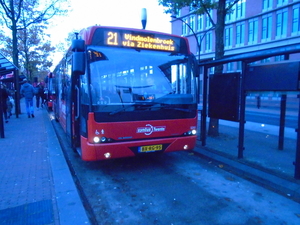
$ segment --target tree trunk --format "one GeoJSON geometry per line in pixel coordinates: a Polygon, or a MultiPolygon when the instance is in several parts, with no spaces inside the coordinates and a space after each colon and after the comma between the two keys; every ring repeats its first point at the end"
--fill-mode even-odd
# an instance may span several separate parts
{"type": "MultiPolygon", "coordinates": [[[[215,58],[216,60],[222,58],[224,55],[224,30],[225,26],[226,8],[226,0],[219,0],[219,2],[217,10],[217,20],[215,30],[215,58]]],[[[219,136],[219,119],[215,118],[210,118],[208,131],[208,135],[211,136],[219,136]]],[[[223,65],[220,65],[215,67],[215,73],[222,73],[223,69],[223,65]]]]}

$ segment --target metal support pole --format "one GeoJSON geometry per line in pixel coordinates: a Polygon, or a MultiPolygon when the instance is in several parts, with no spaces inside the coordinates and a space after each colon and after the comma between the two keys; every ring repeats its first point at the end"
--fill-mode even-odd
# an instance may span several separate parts
{"type": "Polygon", "coordinates": [[[246,96],[244,88],[245,82],[244,76],[246,68],[246,64],[243,60],[242,65],[242,71],[240,81],[240,114],[239,131],[238,150],[238,159],[243,158],[244,144],[244,138],[245,122],[245,114],[246,100],[246,96]]]}
{"type": "Polygon", "coordinates": [[[15,94],[15,112],[16,118],[19,118],[19,114],[21,113],[20,106],[20,91],[19,74],[19,70],[15,70],[14,73],[14,78],[15,94]]]}
{"type": "Polygon", "coordinates": [[[207,98],[208,80],[208,69],[205,65],[204,67],[203,80],[203,108],[201,116],[201,134],[202,146],[205,146],[206,144],[206,127],[207,109],[207,98]]]}
{"type": "Polygon", "coordinates": [[[296,151],[295,164],[294,162],[295,167],[295,171],[294,178],[296,179],[300,179],[300,95],[298,95],[299,102],[298,119],[298,125],[296,130],[297,134],[297,144],[296,151]]]}
{"type": "Polygon", "coordinates": [[[3,100],[2,95],[2,91],[5,91],[1,88],[3,87],[0,87],[0,137],[3,138],[5,137],[4,132],[4,128],[3,113],[3,102],[2,102],[3,100]]]}
{"type": "Polygon", "coordinates": [[[280,115],[280,120],[279,133],[278,148],[279,150],[283,150],[284,142],[284,133],[285,121],[286,111],[286,107],[287,95],[285,94],[284,93],[281,97],[280,115]]]}

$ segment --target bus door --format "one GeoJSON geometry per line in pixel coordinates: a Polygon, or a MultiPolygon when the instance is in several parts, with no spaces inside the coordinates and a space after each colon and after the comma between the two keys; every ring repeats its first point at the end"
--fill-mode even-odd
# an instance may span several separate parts
{"type": "Polygon", "coordinates": [[[80,85],[79,78],[78,76],[74,76],[72,77],[71,98],[71,114],[70,118],[71,126],[71,145],[73,149],[75,149],[80,146],[80,116],[81,112],[80,107],[81,103],[80,92],[80,85]]]}
{"type": "Polygon", "coordinates": [[[77,33],[76,38],[76,39],[72,41],[72,52],[73,50],[72,57],[72,83],[71,88],[72,92],[71,99],[72,108],[71,121],[72,122],[71,129],[71,135],[72,141],[71,139],[72,148],[75,149],[79,147],[80,147],[80,138],[81,134],[80,127],[80,123],[82,114],[81,105],[82,107],[81,96],[81,76],[85,74],[85,44],[84,40],[80,39],[78,39],[78,35],[77,33]]]}

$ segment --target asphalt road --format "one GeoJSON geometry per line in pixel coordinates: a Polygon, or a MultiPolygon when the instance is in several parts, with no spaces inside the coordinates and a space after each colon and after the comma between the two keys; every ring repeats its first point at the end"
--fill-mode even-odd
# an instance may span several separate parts
{"type": "MultiPolygon", "coordinates": [[[[251,111],[247,111],[245,117],[246,121],[249,121],[254,122],[267,124],[279,126],[280,124],[280,116],[279,114],[269,113],[255,112],[251,111]]],[[[298,120],[297,116],[290,115],[286,115],[285,118],[285,127],[294,128],[296,128],[297,124],[297,120],[298,120]]]]}
{"type": "Polygon", "coordinates": [[[76,153],[71,150],[67,145],[62,131],[59,127],[58,123],[54,122],[68,161],[74,174],[74,178],[82,195],[82,199],[93,224],[99,224],[103,225],[110,224],[139,224],[143,225],[152,224],[195,224],[199,225],[204,224],[290,224],[300,224],[300,204],[223,170],[221,165],[217,165],[190,152],[177,152],[159,155],[149,155],[145,157],[138,157],[96,162],[83,162],[76,153]]]}

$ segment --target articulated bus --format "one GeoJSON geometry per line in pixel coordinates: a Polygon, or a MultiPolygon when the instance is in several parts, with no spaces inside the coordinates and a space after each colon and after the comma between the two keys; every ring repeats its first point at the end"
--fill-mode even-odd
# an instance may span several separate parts
{"type": "Polygon", "coordinates": [[[183,37],[157,32],[135,29],[112,27],[92,26],[81,31],[73,41],[69,50],[53,72],[53,84],[55,96],[53,100],[53,109],[56,120],[61,124],[73,149],[77,150],[83,160],[91,161],[134,156],[142,154],[148,154],[186,150],[190,150],[194,148],[196,141],[197,119],[197,96],[196,81],[198,74],[197,62],[194,55],[190,52],[187,39],[183,37]]]}

